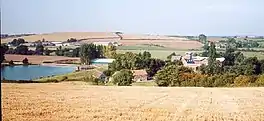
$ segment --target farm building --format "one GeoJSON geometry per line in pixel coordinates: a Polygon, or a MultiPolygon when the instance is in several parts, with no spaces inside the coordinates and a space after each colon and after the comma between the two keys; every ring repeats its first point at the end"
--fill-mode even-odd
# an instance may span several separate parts
{"type": "Polygon", "coordinates": [[[134,78],[133,80],[137,82],[143,81],[147,81],[148,75],[146,71],[144,70],[132,70],[132,71],[134,78]]]}
{"type": "Polygon", "coordinates": [[[106,78],[107,80],[106,76],[107,77],[103,72],[97,71],[93,74],[93,77],[97,78],[103,81],[107,81],[106,78]]]}
{"type": "MultiPolygon", "coordinates": [[[[204,64],[204,65],[208,65],[208,57],[193,56],[193,53],[191,52],[187,52],[185,56],[172,56],[171,61],[174,61],[178,60],[182,61],[183,65],[187,67],[194,68],[192,69],[197,70],[197,66],[198,67],[204,64]]],[[[226,59],[222,57],[220,58],[216,58],[216,62],[217,61],[221,63],[226,59]]]]}
{"type": "Polygon", "coordinates": [[[100,59],[95,59],[91,60],[91,63],[94,64],[108,64],[112,63],[115,59],[110,59],[102,58],[98,58],[100,59]]]}
{"type": "Polygon", "coordinates": [[[29,47],[33,47],[37,45],[36,43],[23,43],[22,45],[28,46],[29,47]]]}

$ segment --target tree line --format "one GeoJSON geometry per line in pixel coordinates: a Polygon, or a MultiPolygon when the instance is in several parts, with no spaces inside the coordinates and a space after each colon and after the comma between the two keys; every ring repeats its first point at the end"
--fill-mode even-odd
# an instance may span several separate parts
{"type": "Polygon", "coordinates": [[[114,46],[107,46],[91,44],[84,44],[80,46],[79,54],[81,61],[82,64],[87,64],[87,65],[91,64],[91,60],[98,58],[114,58],[116,54],[116,47],[114,46]]]}

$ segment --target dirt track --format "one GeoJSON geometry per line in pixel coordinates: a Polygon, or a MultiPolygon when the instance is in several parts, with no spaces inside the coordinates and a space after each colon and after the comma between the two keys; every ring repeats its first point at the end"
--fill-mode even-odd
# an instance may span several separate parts
{"type": "Polygon", "coordinates": [[[208,120],[212,120],[216,121],[221,120],[241,120],[250,121],[254,120],[259,121],[264,120],[264,88],[169,88],[147,87],[116,87],[90,86],[80,82],[67,82],[69,83],[46,84],[2,84],[2,98],[3,120],[10,120],[25,121],[30,120],[34,121],[43,120],[66,120],[70,121],[77,120],[81,121],[85,120],[89,121],[96,120],[104,121],[109,120],[116,120],[120,121],[129,120],[161,120],[165,121],[172,120],[199,120],[203,121],[208,120]]]}

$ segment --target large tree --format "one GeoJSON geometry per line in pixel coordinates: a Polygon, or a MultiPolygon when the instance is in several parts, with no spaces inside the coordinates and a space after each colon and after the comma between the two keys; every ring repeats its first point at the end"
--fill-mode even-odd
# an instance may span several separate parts
{"type": "Polygon", "coordinates": [[[100,46],[102,45],[97,46],[93,44],[85,44],[81,45],[80,49],[76,50],[77,52],[78,50],[80,55],[81,61],[83,64],[90,64],[92,59],[108,57],[109,58],[114,58],[116,55],[116,48],[112,46],[100,46]]]}
{"type": "Polygon", "coordinates": [[[19,46],[18,45],[14,51],[15,51],[15,54],[18,54],[27,55],[29,50],[28,51],[28,46],[22,45],[19,46]]]}
{"type": "Polygon", "coordinates": [[[12,39],[14,40],[9,43],[12,44],[14,46],[19,46],[21,44],[25,43],[25,40],[23,38],[20,38],[16,39],[12,39]]]}
{"type": "Polygon", "coordinates": [[[233,38],[229,39],[228,39],[226,48],[225,52],[223,56],[224,56],[225,60],[223,63],[224,66],[233,66],[235,63],[235,53],[234,53],[236,49],[236,46],[234,45],[235,43],[235,39],[233,38]]]}
{"type": "Polygon", "coordinates": [[[36,50],[36,54],[41,55],[43,55],[44,51],[44,46],[42,44],[38,44],[36,47],[35,52],[36,50]]]}
{"type": "Polygon", "coordinates": [[[155,76],[155,82],[156,82],[158,86],[181,86],[182,82],[185,81],[185,75],[188,73],[192,73],[193,71],[193,70],[187,67],[174,65],[168,65],[170,66],[166,66],[160,70],[159,70],[155,76]]]}
{"type": "Polygon", "coordinates": [[[6,52],[7,52],[9,47],[7,45],[3,44],[1,44],[0,49],[1,56],[0,59],[0,63],[1,63],[5,60],[5,56],[4,56],[6,52]]]}
{"type": "Polygon", "coordinates": [[[129,70],[127,69],[123,69],[119,71],[114,74],[113,77],[112,83],[117,84],[119,86],[130,86],[132,83],[133,77],[133,73],[129,70]]]}
{"type": "Polygon", "coordinates": [[[199,41],[204,44],[207,44],[207,38],[204,34],[200,34],[198,37],[199,41]]]}

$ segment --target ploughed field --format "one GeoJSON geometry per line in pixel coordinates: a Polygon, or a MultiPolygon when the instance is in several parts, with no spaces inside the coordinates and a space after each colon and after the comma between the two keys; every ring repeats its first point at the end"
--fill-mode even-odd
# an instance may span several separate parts
{"type": "Polygon", "coordinates": [[[161,120],[165,121],[174,120],[199,120],[203,121],[208,120],[213,121],[232,120],[259,121],[264,120],[264,88],[188,88],[168,87],[164,88],[158,87],[139,87],[135,86],[129,87],[103,86],[90,86],[83,82],[65,82],[61,83],[29,84],[14,84],[2,83],[2,115],[4,121],[12,120],[19,121],[44,121],[49,120],[72,121],[76,120],[81,121],[98,121],[115,120],[119,121],[134,120],[161,120]]]}

